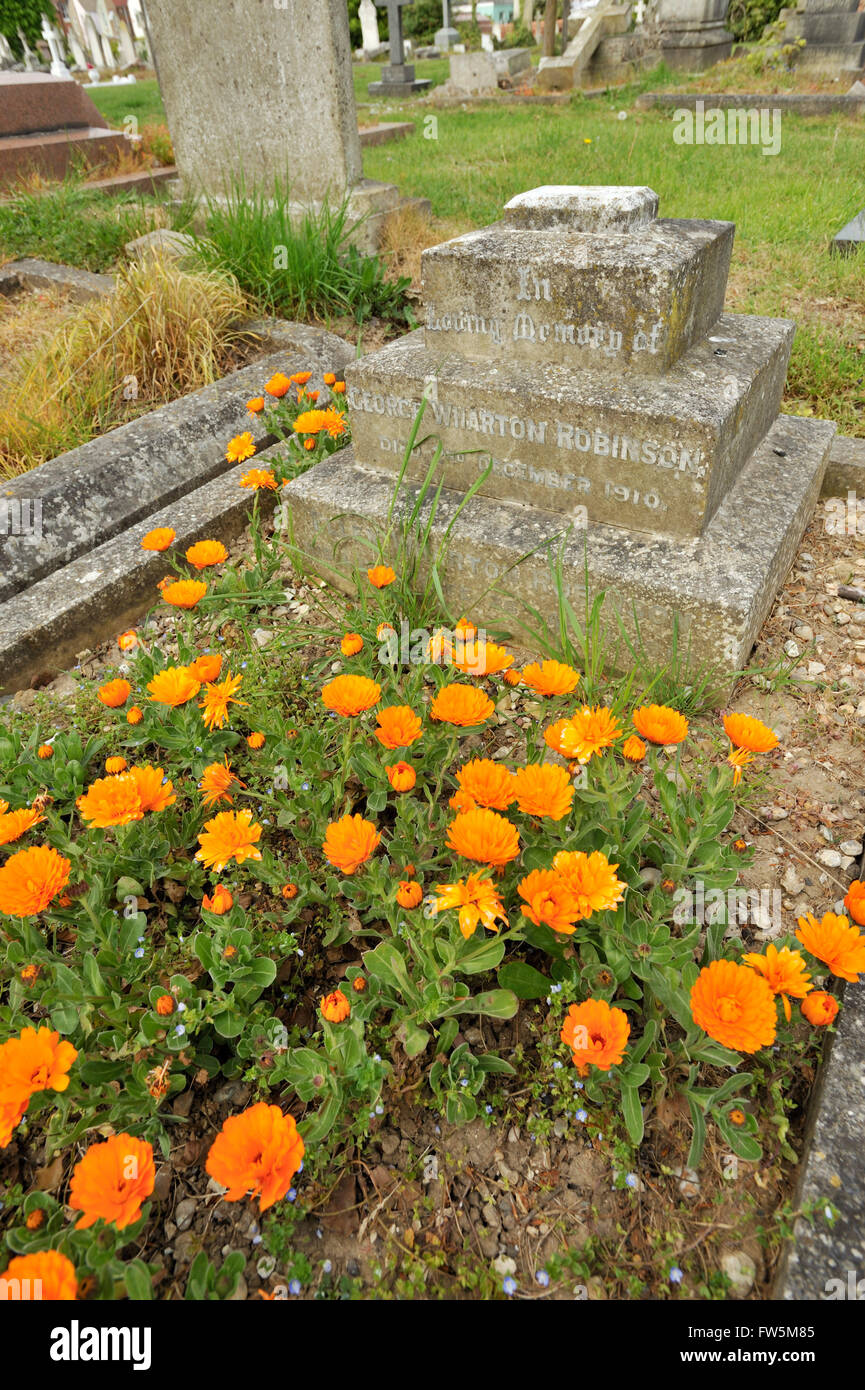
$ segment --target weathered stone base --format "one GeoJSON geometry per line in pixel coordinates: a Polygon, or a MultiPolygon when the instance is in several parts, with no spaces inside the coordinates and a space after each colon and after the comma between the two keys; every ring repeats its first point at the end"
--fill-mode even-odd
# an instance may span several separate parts
{"type": "Polygon", "coordinates": [[[369,83],[368,92],[370,96],[400,98],[416,95],[428,90],[431,85],[431,79],[416,79],[409,82],[401,83],[377,82],[369,83]]]}
{"type": "MultiPolygon", "coordinates": [[[[529,604],[551,624],[557,621],[557,599],[550,571],[550,556],[560,549],[564,590],[579,613],[584,608],[586,579],[590,600],[602,590],[632,636],[638,627],[647,656],[663,661],[669,654],[676,619],[681,643],[690,644],[693,659],[730,674],[743,666],[785,576],[817,501],[835,426],[828,422],[780,416],[721,504],[702,537],[690,541],[643,536],[602,524],[563,537],[568,518],[492,498],[472,498],[453,524],[444,575],[444,593],[455,612],[468,612],[479,623],[506,625],[519,637],[521,623],[533,624],[522,603],[529,604]],[[500,592],[489,592],[498,580],[500,592]]],[[[287,489],[296,543],[311,569],[349,589],[352,567],[369,565],[369,540],[382,530],[394,485],[393,474],[359,467],[348,449],[320,463],[287,489]]],[[[440,541],[464,499],[461,493],[443,489],[433,527],[434,539],[440,541]]],[[[417,486],[409,483],[400,498],[400,513],[417,498],[417,486]]]]}

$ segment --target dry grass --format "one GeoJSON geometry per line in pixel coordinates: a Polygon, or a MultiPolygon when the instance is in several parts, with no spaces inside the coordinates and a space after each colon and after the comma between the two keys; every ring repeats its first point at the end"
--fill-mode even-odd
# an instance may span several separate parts
{"type": "Polygon", "coordinates": [[[408,276],[412,280],[412,291],[419,294],[421,287],[421,257],[423,250],[462,233],[466,229],[455,222],[431,220],[423,215],[414,207],[409,206],[393,212],[384,224],[380,252],[387,265],[390,277],[408,276]]]}
{"type": "Polygon", "coordinates": [[[24,355],[32,352],[40,341],[57,330],[70,315],[76,312],[77,306],[59,290],[49,291],[41,290],[21,293],[11,297],[0,296],[0,382],[12,375],[17,363],[24,355]]]}
{"type": "Polygon", "coordinates": [[[247,304],[233,279],[215,273],[189,274],[171,263],[151,260],[120,272],[114,295],[78,309],[54,333],[25,356],[11,379],[0,390],[0,476],[12,477],[118,425],[133,416],[210,383],[223,372],[242,337],[237,327],[247,304]]]}

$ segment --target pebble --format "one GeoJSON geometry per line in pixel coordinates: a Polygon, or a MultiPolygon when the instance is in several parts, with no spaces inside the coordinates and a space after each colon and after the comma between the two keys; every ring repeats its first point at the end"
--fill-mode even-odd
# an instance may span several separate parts
{"type": "Polygon", "coordinates": [[[786,656],[791,659],[797,659],[801,654],[801,649],[793,639],[790,639],[784,643],[783,649],[786,656]]]}
{"type": "Polygon", "coordinates": [[[793,629],[794,636],[801,642],[807,643],[812,641],[814,636],[813,630],[808,624],[798,624],[793,629]]]}
{"type": "Polygon", "coordinates": [[[863,849],[863,845],[861,841],[847,840],[840,843],[840,850],[843,855],[856,857],[862,854],[863,849]]]}
{"type": "Polygon", "coordinates": [[[192,1198],[185,1198],[178,1205],[175,1211],[176,1224],[179,1230],[186,1231],[191,1224],[195,1215],[197,1204],[196,1200],[192,1198]]]}
{"type": "Polygon", "coordinates": [[[830,849],[826,848],[817,852],[815,857],[819,863],[828,868],[841,868],[842,856],[836,849],[830,849]]]}
{"type": "Polygon", "coordinates": [[[756,1264],[744,1251],[736,1251],[725,1254],[721,1260],[721,1268],[723,1272],[730,1280],[732,1286],[730,1292],[738,1298],[743,1298],[752,1290],[756,1276],[756,1264]]]}
{"type": "Polygon", "coordinates": [[[514,1260],[507,1256],[500,1256],[493,1261],[493,1267],[496,1272],[504,1277],[515,1275],[517,1266],[514,1260]]]}
{"type": "Polygon", "coordinates": [[[785,870],[781,880],[782,886],[789,894],[797,895],[804,890],[804,882],[799,876],[793,865],[789,865],[785,870]]]}
{"type": "Polygon", "coordinates": [[[813,661],[808,663],[807,672],[809,678],[814,678],[823,674],[826,670],[825,664],[813,661]]]}
{"type": "Polygon", "coordinates": [[[252,636],[254,642],[258,648],[265,648],[273,638],[273,632],[262,628],[258,628],[253,631],[252,636]]]}

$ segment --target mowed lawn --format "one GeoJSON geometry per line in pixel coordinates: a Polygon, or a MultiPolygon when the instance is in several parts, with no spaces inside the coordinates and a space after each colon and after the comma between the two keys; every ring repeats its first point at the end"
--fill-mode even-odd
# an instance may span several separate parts
{"type": "MultiPolygon", "coordinates": [[[[865,205],[865,122],[855,117],[802,118],[783,113],[779,154],[766,156],[759,146],[676,145],[672,112],[635,110],[635,87],[597,98],[576,97],[567,105],[504,104],[436,109],[410,102],[376,104],[360,119],[414,119],[415,137],[363,151],[366,176],[398,184],[405,194],[430,198],[434,217],[446,224],[449,233],[484,225],[497,218],[512,195],[542,184],[648,184],[660,194],[662,216],[733,220],[737,228],[727,306],[732,311],[792,317],[799,326],[789,375],[786,408],[836,419],[842,431],[865,436],[865,250],[846,258],[829,254],[830,238],[865,205]]],[[[140,122],[164,118],[155,82],[99,90],[92,94],[105,114],[120,125],[125,114],[136,114],[140,122]]],[[[355,85],[361,100],[377,65],[355,66],[355,85]]],[[[446,76],[446,62],[417,64],[419,75],[446,76]]]]}

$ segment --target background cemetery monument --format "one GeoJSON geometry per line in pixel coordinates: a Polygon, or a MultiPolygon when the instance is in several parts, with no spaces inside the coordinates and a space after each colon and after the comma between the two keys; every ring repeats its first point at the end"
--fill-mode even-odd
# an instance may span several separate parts
{"type": "Polygon", "coordinates": [[[259,0],[148,0],[148,17],[161,91],[185,194],[219,199],[240,185],[272,189],[276,180],[288,181],[296,210],[328,201],[335,206],[348,194],[350,221],[364,219],[355,236],[362,249],[375,249],[382,219],[401,202],[396,186],[364,179],[352,77],[348,13],[343,0],[259,0]]]}
{"type": "Polygon", "coordinates": [[[795,8],[782,9],[779,16],[784,25],[781,37],[784,44],[802,37],[806,46],[796,54],[796,66],[814,72],[858,78],[865,67],[865,13],[858,11],[858,0],[800,0],[795,8]]]}
{"type": "Polygon", "coordinates": [[[352,560],[366,567],[375,530],[385,519],[415,415],[426,400],[419,438],[407,469],[406,507],[430,463],[436,440],[444,449],[435,535],[456,516],[445,575],[445,593],[457,610],[489,624],[517,617],[520,605],[488,594],[490,584],[503,575],[505,589],[556,623],[557,603],[549,557],[559,549],[565,594],[582,613],[587,580],[590,595],[604,590],[633,634],[638,626],[648,654],[666,660],[676,626],[696,658],[729,673],[743,666],[816,505],[835,425],[778,414],[794,332],[792,322],[722,312],[735,226],[728,222],[658,219],[658,196],[649,188],[554,187],[523,194],[506,205],[505,220],[423,252],[424,327],[352,364],[346,372],[354,449],[318,464],[290,486],[297,544],[332,578],[352,560]],[[488,470],[477,496],[463,506],[466,492],[488,470]]]}
{"type": "Polygon", "coordinates": [[[368,89],[370,96],[403,97],[426,91],[431,85],[430,79],[416,79],[414,65],[406,63],[403,33],[403,11],[414,4],[414,0],[377,0],[377,8],[387,12],[389,30],[390,62],[382,68],[382,80],[370,83],[368,89]]]}

